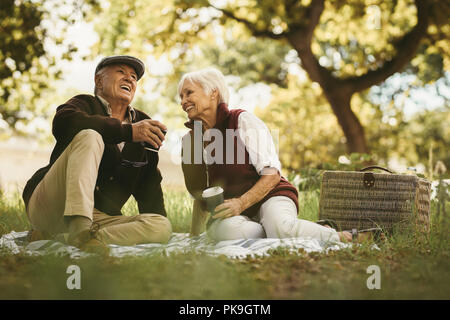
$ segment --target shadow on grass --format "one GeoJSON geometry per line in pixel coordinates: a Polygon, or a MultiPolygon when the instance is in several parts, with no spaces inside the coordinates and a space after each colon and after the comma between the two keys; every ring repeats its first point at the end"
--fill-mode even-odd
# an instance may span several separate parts
{"type": "Polygon", "coordinates": [[[204,255],[185,254],[168,257],[140,257],[123,259],[92,257],[76,260],[52,256],[40,257],[8,256],[0,262],[0,299],[169,299],[244,299],[251,297],[258,299],[264,299],[269,298],[257,280],[252,278],[248,266],[237,266],[226,259],[209,257],[204,255]],[[80,266],[81,282],[81,289],[68,290],[66,283],[70,275],[65,272],[70,264],[80,266]]]}

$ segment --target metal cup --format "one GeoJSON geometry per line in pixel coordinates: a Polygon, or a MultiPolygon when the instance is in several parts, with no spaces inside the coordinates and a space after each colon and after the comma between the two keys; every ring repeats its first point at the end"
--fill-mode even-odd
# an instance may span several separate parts
{"type": "MultiPolygon", "coordinates": [[[[144,147],[147,150],[155,152],[159,152],[160,147],[155,147],[149,143],[145,142],[141,142],[141,143],[144,147]]],[[[167,131],[161,129],[162,132],[164,136],[166,135],[167,131]]]]}
{"type": "Polygon", "coordinates": [[[217,187],[212,187],[204,190],[202,194],[203,201],[204,200],[205,200],[207,208],[207,209],[211,214],[215,212],[214,211],[216,207],[224,202],[224,197],[223,193],[224,191],[221,187],[215,186],[217,187]]]}

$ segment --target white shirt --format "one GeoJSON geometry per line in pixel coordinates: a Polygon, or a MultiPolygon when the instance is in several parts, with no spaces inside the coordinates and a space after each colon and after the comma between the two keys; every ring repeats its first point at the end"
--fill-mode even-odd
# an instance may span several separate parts
{"type": "Polygon", "coordinates": [[[242,112],[238,118],[238,133],[241,140],[244,144],[250,158],[250,162],[255,168],[259,175],[263,175],[263,168],[276,168],[281,175],[281,166],[272,136],[268,128],[264,122],[250,112],[242,112]]]}

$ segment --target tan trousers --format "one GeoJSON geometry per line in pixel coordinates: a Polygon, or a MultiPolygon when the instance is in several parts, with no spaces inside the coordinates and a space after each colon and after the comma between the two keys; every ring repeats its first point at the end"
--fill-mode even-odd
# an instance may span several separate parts
{"type": "Polygon", "coordinates": [[[79,132],[60,156],[55,162],[34,191],[29,201],[27,214],[33,229],[53,234],[68,232],[64,217],[77,215],[86,217],[100,226],[97,236],[106,243],[121,245],[132,245],[146,243],[163,243],[169,241],[172,231],[170,221],[165,217],[158,214],[142,214],[135,216],[110,216],[94,208],[94,191],[100,163],[104,149],[104,143],[100,134],[93,130],[87,129],[79,132]]]}

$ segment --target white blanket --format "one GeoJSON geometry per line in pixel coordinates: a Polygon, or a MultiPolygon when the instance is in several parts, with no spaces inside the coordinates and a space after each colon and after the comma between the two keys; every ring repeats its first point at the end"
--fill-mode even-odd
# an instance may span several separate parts
{"type": "MultiPolygon", "coordinates": [[[[310,252],[323,252],[328,253],[329,250],[338,250],[352,245],[339,242],[328,242],[307,238],[294,238],[278,239],[274,238],[256,239],[243,239],[223,241],[216,243],[212,242],[205,233],[197,237],[190,238],[187,233],[174,233],[167,244],[143,244],[132,246],[127,246],[109,245],[111,250],[110,255],[114,257],[139,256],[166,255],[191,252],[202,253],[215,256],[224,255],[230,258],[241,259],[248,257],[259,257],[268,256],[275,249],[281,249],[286,250],[291,253],[310,252]]],[[[14,254],[23,253],[26,255],[42,255],[53,254],[62,256],[67,255],[74,259],[91,255],[76,248],[53,240],[44,240],[28,243],[26,239],[28,231],[20,232],[13,232],[3,235],[0,239],[0,254],[2,251],[14,254]]]]}

